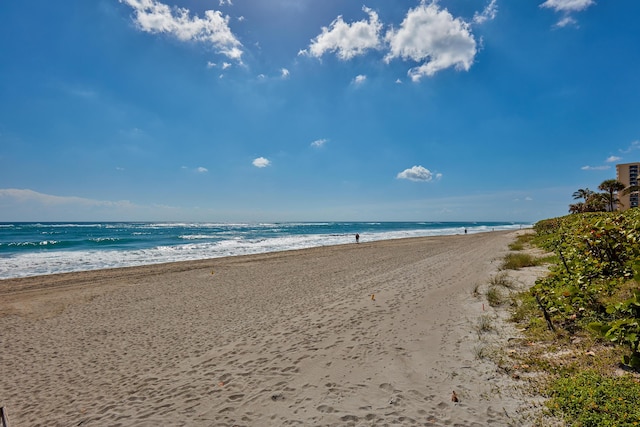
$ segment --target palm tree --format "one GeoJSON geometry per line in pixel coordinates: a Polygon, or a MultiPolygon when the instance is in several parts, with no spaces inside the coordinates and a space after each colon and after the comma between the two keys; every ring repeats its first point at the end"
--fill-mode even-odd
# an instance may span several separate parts
{"type": "Polygon", "coordinates": [[[594,194],[594,191],[593,191],[588,188],[583,188],[585,189],[580,189],[573,193],[573,198],[577,200],[579,199],[583,199],[586,203],[590,197],[594,194]]]}
{"type": "Polygon", "coordinates": [[[607,206],[609,198],[608,194],[604,193],[596,193],[594,192],[589,198],[587,202],[585,203],[584,212],[602,212],[607,211],[607,206]]]}
{"type": "Polygon", "coordinates": [[[585,203],[581,202],[573,204],[571,204],[569,206],[569,212],[573,214],[576,213],[580,213],[585,212],[585,203]]]}
{"type": "Polygon", "coordinates": [[[619,201],[615,196],[615,192],[616,193],[625,189],[626,187],[624,184],[615,179],[611,179],[603,181],[598,187],[600,191],[604,191],[608,193],[608,200],[610,211],[614,211],[614,204],[619,201]]]}
{"type": "Polygon", "coordinates": [[[623,195],[627,195],[632,193],[639,192],[640,190],[640,186],[638,185],[631,185],[631,186],[624,188],[624,190],[622,192],[623,195]]]}

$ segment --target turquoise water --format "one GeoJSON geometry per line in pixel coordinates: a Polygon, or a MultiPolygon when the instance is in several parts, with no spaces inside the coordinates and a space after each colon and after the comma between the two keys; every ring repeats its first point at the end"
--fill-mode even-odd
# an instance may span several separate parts
{"type": "Polygon", "coordinates": [[[239,224],[219,223],[92,222],[88,223],[0,223],[0,279],[66,272],[151,264],[270,252],[355,242],[355,234],[359,233],[361,242],[411,237],[462,234],[466,229],[468,233],[516,229],[532,225],[525,223],[501,222],[336,222],[239,224]]]}

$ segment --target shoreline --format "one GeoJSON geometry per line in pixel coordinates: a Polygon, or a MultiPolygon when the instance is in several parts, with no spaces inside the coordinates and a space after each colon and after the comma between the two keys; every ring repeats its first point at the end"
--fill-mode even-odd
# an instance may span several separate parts
{"type": "MultiPolygon", "coordinates": [[[[356,224],[329,223],[325,225],[282,224],[278,229],[273,224],[248,227],[229,226],[225,228],[180,226],[167,227],[150,224],[126,224],[119,228],[110,228],[103,224],[97,224],[86,230],[76,224],[68,226],[45,226],[15,230],[15,236],[9,230],[6,235],[0,234],[0,280],[72,272],[126,267],[264,253],[353,243],[355,234],[363,236],[362,243],[403,238],[463,234],[463,228],[451,227],[452,223],[435,229],[423,224],[406,223],[356,224]]],[[[481,223],[475,228],[470,226],[469,233],[488,232],[489,223],[481,223]]],[[[498,225],[498,230],[514,230],[513,226],[498,225]]]]}
{"type": "Polygon", "coordinates": [[[490,314],[472,293],[475,286],[488,282],[519,230],[460,235],[410,238],[143,266],[0,280],[0,338],[12,351],[0,354],[0,375],[14,386],[11,395],[0,395],[0,406],[6,406],[11,420],[27,427],[48,418],[50,425],[190,425],[200,426],[217,425],[376,425],[390,423],[429,425],[510,423],[529,402],[513,392],[496,393],[514,385],[510,378],[496,373],[492,362],[475,358],[477,317],[490,314]],[[454,390],[460,402],[450,400],[454,390]]]}
{"type": "MultiPolygon", "coordinates": [[[[29,281],[32,279],[41,279],[46,282],[58,282],[53,277],[59,276],[59,281],[62,282],[82,280],[89,280],[87,279],[73,276],[86,274],[90,277],[93,273],[98,277],[104,276],[104,272],[114,272],[115,276],[131,274],[136,274],[136,269],[141,269],[140,274],[148,274],[150,268],[158,267],[159,270],[165,271],[180,270],[180,265],[185,264],[182,268],[187,269],[205,267],[211,262],[215,260],[231,259],[241,257],[254,257],[268,256],[274,254],[282,254],[318,250],[324,248],[347,247],[357,243],[352,242],[350,243],[344,243],[300,248],[279,250],[246,254],[231,255],[199,259],[162,262],[129,266],[112,267],[63,272],[59,272],[26,276],[6,278],[0,278],[0,296],[7,287],[14,285],[20,285],[20,281],[29,281]],[[120,274],[117,270],[123,270],[120,274]],[[186,266],[188,263],[193,265],[186,266]]],[[[464,233],[458,234],[393,238],[383,240],[361,241],[356,244],[363,245],[373,245],[386,242],[421,239],[445,238],[464,235],[464,233]]],[[[470,234],[493,233],[513,233],[527,229],[523,228],[518,230],[508,230],[486,231],[470,234]]]]}

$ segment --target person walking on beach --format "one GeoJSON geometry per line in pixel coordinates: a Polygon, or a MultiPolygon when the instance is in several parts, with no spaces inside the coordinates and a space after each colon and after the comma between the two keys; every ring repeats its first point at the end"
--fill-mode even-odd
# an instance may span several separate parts
{"type": "Polygon", "coordinates": [[[359,239],[360,237],[358,233],[357,232],[355,236],[356,242],[357,243],[359,243],[359,239]]]}

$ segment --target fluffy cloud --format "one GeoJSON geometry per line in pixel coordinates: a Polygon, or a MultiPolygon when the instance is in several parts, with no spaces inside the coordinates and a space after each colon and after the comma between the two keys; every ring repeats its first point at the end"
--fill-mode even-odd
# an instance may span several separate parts
{"type": "Polygon", "coordinates": [[[487,21],[495,19],[497,12],[497,0],[491,0],[491,1],[484,10],[480,13],[476,12],[473,18],[473,22],[477,24],[481,24],[487,21]]]}
{"type": "Polygon", "coordinates": [[[386,40],[389,44],[391,50],[385,58],[387,62],[395,58],[400,58],[417,62],[425,61],[421,66],[410,69],[408,74],[414,82],[425,76],[433,76],[436,72],[451,67],[467,71],[471,66],[477,51],[476,42],[470,30],[470,25],[459,18],[455,18],[445,9],[440,9],[436,3],[427,4],[423,3],[414,9],[409,10],[399,29],[389,31],[386,36],[386,40]]]}
{"type": "Polygon", "coordinates": [[[289,69],[283,68],[281,70],[281,78],[285,79],[289,77],[290,75],[289,69]]]}
{"type": "Polygon", "coordinates": [[[367,77],[366,75],[358,75],[354,78],[353,82],[355,85],[359,85],[364,83],[366,81],[367,77]]]}
{"type": "Polygon", "coordinates": [[[611,156],[606,159],[606,162],[610,163],[617,162],[621,160],[622,160],[622,158],[617,156],[611,156]]]}
{"type": "Polygon", "coordinates": [[[328,140],[329,139],[320,139],[313,141],[310,145],[315,148],[319,148],[325,145],[328,140]]]}
{"type": "Polygon", "coordinates": [[[547,0],[539,6],[541,7],[553,9],[557,12],[575,12],[584,10],[596,2],[593,0],[547,0]]]}
{"type": "Polygon", "coordinates": [[[394,59],[408,60],[422,64],[409,70],[408,75],[415,82],[426,76],[430,77],[442,70],[449,68],[468,71],[472,65],[477,51],[476,39],[471,31],[471,24],[481,24],[496,17],[498,9],[496,0],[490,0],[483,10],[474,14],[472,21],[468,22],[460,18],[454,18],[448,10],[440,7],[437,0],[421,0],[418,6],[409,10],[399,28],[391,28],[382,37],[383,27],[376,12],[369,8],[363,7],[364,11],[369,14],[369,19],[347,24],[340,15],[327,27],[322,27],[322,33],[312,40],[308,48],[301,50],[298,54],[321,58],[325,53],[334,52],[340,59],[348,60],[373,50],[387,50],[384,58],[387,63],[394,59]]]}
{"type": "Polygon", "coordinates": [[[556,23],[555,26],[561,28],[573,25],[577,25],[577,21],[573,18],[569,16],[565,16],[556,23]]]}
{"type": "Polygon", "coordinates": [[[442,178],[442,174],[434,174],[430,171],[422,166],[412,166],[414,167],[405,170],[397,174],[397,179],[406,179],[411,181],[422,182],[428,182],[442,178]]]}
{"type": "Polygon", "coordinates": [[[377,13],[369,8],[363,7],[363,9],[369,16],[369,20],[358,21],[350,24],[344,22],[342,16],[338,16],[331,24],[330,27],[322,27],[322,33],[312,40],[308,50],[304,50],[300,52],[319,58],[327,52],[337,52],[337,56],[343,60],[347,60],[361,54],[370,49],[376,49],[380,47],[380,32],[383,26],[379,21],[377,13]]]}
{"type": "Polygon", "coordinates": [[[255,159],[254,159],[252,163],[255,167],[262,168],[269,166],[271,163],[269,160],[263,157],[259,157],[255,159]]]}
{"type": "Polygon", "coordinates": [[[539,6],[542,8],[547,8],[552,9],[556,12],[564,13],[564,15],[554,26],[561,28],[571,26],[577,26],[577,21],[569,14],[582,11],[595,4],[595,0],[547,0],[539,6]]]}
{"type": "Polygon", "coordinates": [[[204,17],[191,16],[189,10],[185,8],[171,7],[156,0],[119,0],[135,10],[135,22],[140,30],[151,33],[167,33],[183,41],[197,41],[211,44],[221,53],[230,58],[240,61],[242,55],[241,44],[228,26],[229,17],[222,15],[220,11],[206,10],[204,17]]]}

